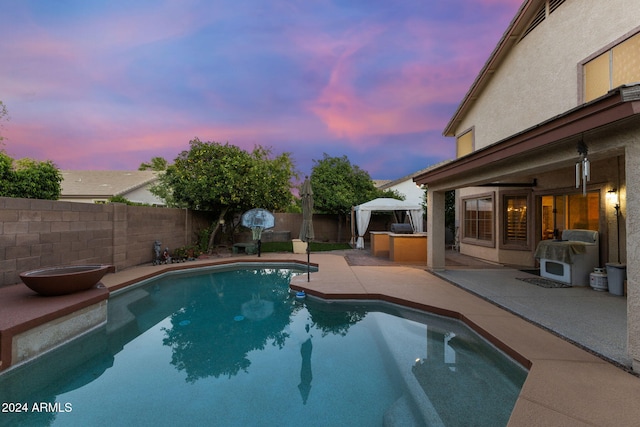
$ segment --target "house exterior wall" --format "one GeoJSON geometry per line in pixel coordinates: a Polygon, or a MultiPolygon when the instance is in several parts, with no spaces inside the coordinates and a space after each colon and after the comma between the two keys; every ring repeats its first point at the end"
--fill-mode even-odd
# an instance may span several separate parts
{"type": "MultiPolygon", "coordinates": [[[[151,184],[123,193],[121,196],[134,203],[142,203],[157,206],[163,206],[167,203],[162,199],[158,198],[149,191],[151,184]]],[[[60,197],[59,201],[64,201],[80,203],[88,203],[92,204],[99,203],[105,203],[113,196],[99,195],[89,195],[85,196],[64,196],[60,197]]]]}
{"type": "Polygon", "coordinates": [[[579,105],[582,79],[579,64],[589,57],[638,27],[640,23],[637,18],[640,14],[640,2],[632,0],[568,0],[516,45],[496,71],[491,80],[462,122],[454,131],[457,136],[474,127],[475,150],[485,147],[573,108],[579,105]]]}
{"type": "MultiPolygon", "coordinates": [[[[637,33],[640,28],[640,2],[633,0],[567,0],[521,41],[509,48],[501,63],[486,73],[492,76],[482,91],[476,92],[472,107],[453,119],[446,133],[459,136],[471,128],[474,132],[474,150],[487,149],[460,159],[457,165],[473,164],[468,168],[457,167],[463,174],[454,174],[449,182],[438,181],[436,173],[417,180],[429,185],[429,193],[457,188],[462,197],[496,191],[495,224],[496,239],[500,239],[501,227],[500,187],[471,187],[488,183],[537,181],[530,189],[534,201],[528,208],[537,210],[533,220],[538,233],[540,226],[541,206],[537,205],[540,195],[576,194],[574,164],[580,158],[576,148],[579,142],[586,144],[591,165],[591,176],[586,190],[599,192],[600,265],[610,262],[621,262],[627,266],[627,348],[636,372],[640,371],[640,267],[634,262],[640,255],[640,124],[638,97],[630,94],[637,90],[637,85],[613,91],[585,105],[583,101],[583,84],[582,65],[627,38],[637,33]],[[625,103],[630,112],[621,120],[610,111],[597,110],[613,100],[625,103]],[[482,165],[479,160],[494,150],[507,150],[500,164],[482,165]],[[533,140],[547,130],[552,137],[538,147],[521,143],[533,140]],[[564,132],[552,133],[553,125],[564,132]]],[[[500,249],[498,240],[494,246],[461,243],[461,252],[502,263],[512,263],[519,258],[513,251],[500,249]]],[[[430,246],[442,244],[442,240],[430,236],[430,246]]],[[[430,258],[428,266],[437,269],[441,264],[430,258]]]]}
{"type": "Polygon", "coordinates": [[[388,187],[383,187],[387,190],[394,190],[405,197],[405,201],[420,205],[424,204],[424,190],[416,185],[412,178],[395,184],[388,187]]]}
{"type": "MultiPolygon", "coordinates": [[[[640,260],[640,143],[627,145],[625,154],[628,183],[626,187],[626,205],[624,211],[627,239],[625,246],[629,260],[640,260]]],[[[640,373],[640,262],[627,262],[627,335],[628,339],[627,347],[633,362],[633,370],[640,373]]]]}
{"type": "Polygon", "coordinates": [[[145,185],[145,186],[122,194],[123,197],[132,202],[139,203],[143,203],[151,205],[162,206],[166,204],[164,200],[157,197],[153,194],[149,190],[151,186],[150,184],[145,185]]]}

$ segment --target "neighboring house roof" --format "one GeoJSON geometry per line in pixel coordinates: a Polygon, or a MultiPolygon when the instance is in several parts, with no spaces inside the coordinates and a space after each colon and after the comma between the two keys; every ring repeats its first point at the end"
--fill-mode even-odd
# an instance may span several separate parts
{"type": "Polygon", "coordinates": [[[381,188],[390,182],[392,181],[390,180],[379,180],[373,179],[374,186],[377,188],[381,188]]]}
{"type": "Polygon", "coordinates": [[[158,179],[158,172],[152,171],[132,171],[104,170],[100,171],[90,170],[62,170],[61,197],[65,198],[83,197],[106,198],[119,195],[123,195],[152,183],[158,179]]]}
{"type": "Polygon", "coordinates": [[[446,160],[433,165],[432,165],[420,170],[400,178],[393,180],[374,180],[374,183],[381,182],[382,184],[375,186],[380,189],[384,190],[395,186],[401,183],[408,181],[413,181],[415,177],[422,175],[426,172],[444,165],[452,161],[453,160],[446,160]]]}

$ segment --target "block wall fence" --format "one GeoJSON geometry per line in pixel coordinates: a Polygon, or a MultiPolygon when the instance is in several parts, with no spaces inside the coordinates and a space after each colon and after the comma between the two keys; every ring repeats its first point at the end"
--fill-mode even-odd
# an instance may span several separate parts
{"type": "Polygon", "coordinates": [[[77,264],[114,264],[117,270],[152,261],[154,240],[160,240],[164,246],[172,248],[191,244],[196,228],[206,226],[203,214],[182,209],[164,209],[149,207],[128,206],[123,204],[93,204],[17,198],[0,198],[0,287],[20,282],[18,273],[46,266],[77,264]]]}
{"type": "MultiPolygon", "coordinates": [[[[114,264],[117,270],[152,262],[153,256],[153,241],[158,240],[171,250],[177,247],[194,244],[199,231],[209,226],[211,217],[208,213],[181,209],[130,206],[122,204],[97,204],[0,197],[0,286],[20,283],[19,273],[46,266],[88,264],[114,264]]],[[[316,240],[331,242],[348,242],[350,238],[350,224],[342,223],[342,238],[338,238],[338,216],[314,214],[314,227],[316,240]]],[[[292,237],[297,239],[302,219],[300,214],[276,213],[276,226],[273,231],[290,231],[292,237]]],[[[384,223],[380,224],[371,223],[370,230],[387,229],[384,223]]]]}

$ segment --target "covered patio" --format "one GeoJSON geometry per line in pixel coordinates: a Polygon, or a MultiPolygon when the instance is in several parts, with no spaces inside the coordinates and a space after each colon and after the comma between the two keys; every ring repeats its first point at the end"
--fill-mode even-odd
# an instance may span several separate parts
{"type": "MultiPolygon", "coordinates": [[[[640,98],[637,86],[617,88],[605,96],[553,118],[541,124],[416,177],[415,182],[428,186],[428,201],[427,228],[429,232],[427,267],[433,272],[447,271],[443,248],[445,247],[444,202],[446,191],[457,190],[457,221],[461,228],[460,253],[496,263],[535,267],[538,263],[534,256],[536,246],[547,232],[543,219],[544,197],[576,194],[578,199],[592,193],[597,215],[594,223],[582,222],[566,217],[563,224],[566,228],[596,227],[600,237],[600,265],[618,261],[624,264],[640,256],[640,229],[633,224],[640,224],[640,116],[640,98]],[[464,210],[465,200],[479,195],[493,208],[490,220],[490,241],[475,241],[469,234],[464,210]],[[526,202],[524,237],[515,243],[509,239],[508,202],[514,195],[526,202]],[[590,177],[577,181],[578,164],[588,157],[590,164],[590,177]]],[[[628,356],[635,370],[640,372],[640,292],[638,288],[639,266],[629,262],[627,266],[627,297],[618,297],[626,303],[626,327],[628,356]]]]}

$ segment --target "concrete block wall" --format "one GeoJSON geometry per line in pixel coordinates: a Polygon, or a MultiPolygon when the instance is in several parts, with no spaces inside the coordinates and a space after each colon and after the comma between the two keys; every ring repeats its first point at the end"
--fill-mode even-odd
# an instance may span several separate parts
{"type": "MultiPolygon", "coordinates": [[[[315,240],[321,242],[337,242],[348,243],[351,238],[351,226],[349,217],[345,223],[344,218],[341,218],[341,236],[338,235],[339,230],[338,223],[338,216],[329,214],[313,214],[313,221],[315,240]]],[[[298,239],[302,220],[301,214],[289,213],[275,213],[276,224],[273,231],[290,231],[292,239],[298,239]]],[[[372,215],[368,230],[369,231],[388,231],[393,220],[391,216],[387,215],[372,215]]],[[[368,231],[365,238],[368,241],[370,239],[368,231]]]]}
{"type": "Polygon", "coordinates": [[[136,207],[121,205],[127,208],[126,223],[119,226],[126,235],[126,245],[119,253],[119,261],[123,254],[125,259],[121,261],[124,267],[128,267],[142,264],[153,259],[153,241],[161,241],[162,248],[168,247],[171,253],[176,247],[184,246],[192,243],[190,230],[186,228],[189,224],[188,218],[192,212],[184,209],[171,209],[148,207],[136,207]]]}
{"type": "MultiPolygon", "coordinates": [[[[351,231],[350,218],[345,222],[344,218],[341,218],[341,236],[338,235],[339,230],[338,223],[338,216],[329,214],[313,214],[313,221],[315,240],[321,242],[337,242],[348,243],[351,238],[351,231]]],[[[294,213],[276,213],[274,231],[291,231],[291,239],[298,239],[302,221],[302,215],[294,213]]],[[[368,230],[371,231],[388,231],[392,222],[392,218],[388,215],[372,215],[368,230]]],[[[369,240],[369,233],[366,233],[366,239],[369,240]]]]}
{"type": "Polygon", "coordinates": [[[121,269],[149,262],[153,259],[153,241],[158,240],[171,249],[193,243],[196,229],[207,225],[206,214],[186,210],[132,206],[120,204],[94,204],[15,198],[0,198],[0,286],[20,283],[19,273],[46,266],[76,264],[112,264],[121,269]]]}
{"type": "MultiPolygon", "coordinates": [[[[314,233],[317,241],[329,241],[334,242],[338,241],[337,219],[337,215],[313,214],[314,233]]],[[[302,215],[294,213],[277,213],[275,216],[275,226],[273,231],[290,231],[292,239],[298,239],[302,221],[302,215]]]]}
{"type": "Polygon", "coordinates": [[[0,286],[20,282],[18,274],[23,271],[51,265],[96,263],[111,263],[113,252],[112,244],[113,238],[113,215],[106,205],[95,205],[32,199],[0,198],[0,282],[0,286]]]}
{"type": "MultiPolygon", "coordinates": [[[[20,282],[19,273],[47,266],[89,264],[114,264],[118,270],[151,262],[153,258],[153,242],[158,240],[172,252],[177,247],[195,244],[197,232],[210,226],[210,215],[205,212],[177,209],[131,206],[120,204],[98,204],[0,197],[0,287],[20,282]]],[[[338,237],[338,220],[336,215],[313,214],[316,241],[349,242],[351,235],[350,224],[342,222],[342,238],[338,237]]],[[[302,218],[301,214],[277,213],[275,231],[289,231],[292,239],[298,238],[302,218]]],[[[381,221],[374,216],[368,230],[388,230],[388,220],[381,221]]]]}

